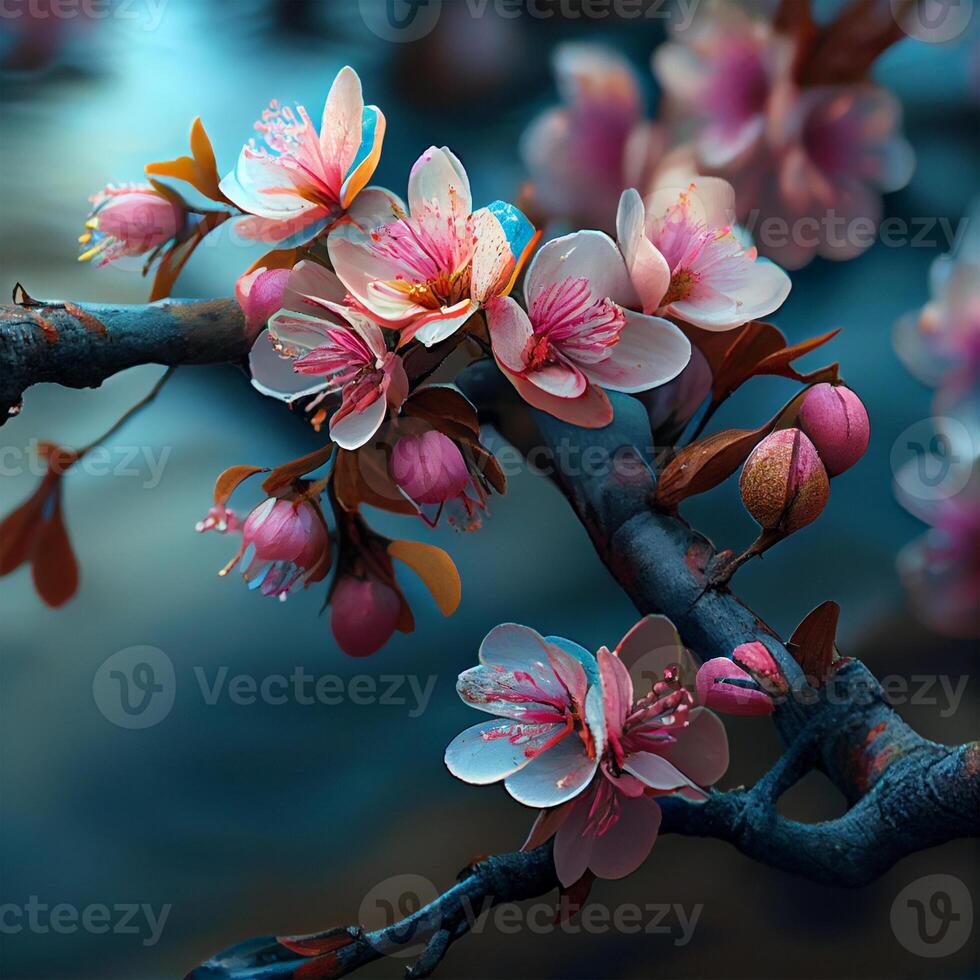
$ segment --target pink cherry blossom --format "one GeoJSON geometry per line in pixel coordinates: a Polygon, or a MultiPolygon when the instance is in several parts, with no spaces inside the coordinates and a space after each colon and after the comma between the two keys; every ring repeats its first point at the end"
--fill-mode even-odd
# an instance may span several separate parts
{"type": "MultiPolygon", "coordinates": [[[[752,716],[772,713],[775,704],[767,694],[757,689],[756,683],[748,672],[728,658],[720,657],[705,662],[697,672],[696,685],[698,700],[702,705],[727,714],[752,716]],[[738,682],[744,682],[753,686],[739,686],[738,682]]],[[[736,651],[745,649],[739,646],[736,651]]]]}
{"type": "Polygon", "coordinates": [[[669,321],[633,311],[639,302],[623,259],[614,242],[602,232],[582,231],[548,242],[533,259],[524,284],[527,313],[510,297],[498,297],[487,305],[488,325],[496,362],[528,403],[565,421],[585,427],[601,427],[612,419],[612,408],[602,388],[628,392],[644,391],[671,380],[681,372],[690,359],[690,343],[680,330],[669,321]]]}
{"type": "MultiPolygon", "coordinates": [[[[911,514],[929,526],[927,533],[908,544],[898,553],[897,566],[915,615],[930,628],[943,635],[974,637],[980,636],[980,479],[977,475],[975,455],[963,458],[974,460],[973,474],[965,486],[954,495],[934,497],[910,493],[908,488],[920,485],[918,477],[899,474],[895,480],[898,500],[911,514]]],[[[914,458],[905,465],[914,473],[920,462],[914,458]]]]}
{"type": "Polygon", "coordinates": [[[267,145],[258,148],[253,140],[243,148],[234,172],[226,176],[219,185],[223,194],[248,215],[236,222],[236,229],[245,237],[286,246],[301,245],[343,215],[366,184],[377,166],[385,130],[385,117],[375,105],[364,106],[359,76],[351,67],[343,67],[334,80],[326,100],[319,133],[304,107],[292,108],[273,101],[255,126],[267,145]]]}
{"type": "Polygon", "coordinates": [[[537,807],[554,807],[577,796],[588,784],[597,770],[604,743],[601,693],[594,658],[582,648],[557,636],[544,638],[530,628],[509,623],[492,629],[480,646],[480,665],[461,674],[456,688],[464,702],[497,718],[473,727],[458,735],[446,749],[445,762],[450,771],[465,782],[481,785],[502,781],[508,792],[520,802],[537,807]]]}
{"type": "Polygon", "coordinates": [[[641,299],[644,312],[673,316],[709,330],[727,330],[769,315],[783,303],[791,287],[790,279],[778,266],[758,257],[755,248],[745,249],[732,230],[735,213],[734,191],[729,183],[716,178],[700,178],[679,191],[662,185],[644,202],[633,188],[623,192],[617,216],[617,234],[634,286],[641,299]]]}
{"type": "Polygon", "coordinates": [[[84,249],[78,261],[95,260],[95,264],[101,266],[123,257],[141,255],[158,248],[177,236],[187,220],[185,209],[174,200],[160,193],[151,184],[131,184],[117,186],[109,185],[90,198],[93,209],[86,223],[87,232],[79,238],[84,249]]]}
{"type": "Polygon", "coordinates": [[[370,192],[356,209],[330,233],[328,240],[330,259],[341,281],[359,304],[382,324],[403,330],[403,342],[415,338],[428,347],[454,334],[487,299],[508,291],[532,244],[533,230],[525,218],[514,206],[498,201],[473,213],[469,181],[462,164],[448,148],[430,147],[413,166],[408,185],[409,209],[393,195],[377,190],[370,192]]]}
{"type": "Polygon", "coordinates": [[[553,62],[562,104],[544,111],[529,127],[521,140],[521,151],[533,183],[533,205],[548,217],[568,221],[574,225],[611,231],[619,195],[625,187],[644,184],[666,148],[667,136],[663,128],[645,120],[639,82],[629,62],[613,50],[592,44],[563,44],[556,49],[553,62]]]}
{"type": "MultiPolygon", "coordinates": [[[[254,384],[265,393],[288,400],[318,392],[317,403],[329,394],[341,392],[341,404],[330,420],[330,436],[341,448],[356,449],[372,438],[390,410],[396,413],[408,395],[408,380],[400,357],[387,349],[382,329],[364,313],[342,304],[346,291],[335,275],[317,263],[305,260],[293,268],[283,297],[284,307],[270,319],[268,335],[277,353],[291,362],[292,370],[304,378],[317,377],[315,385],[283,381],[282,366],[270,357],[267,347],[258,355],[254,348],[251,363],[254,384]]],[[[265,342],[261,336],[255,346],[261,350],[265,342]]]]}
{"type": "Polygon", "coordinates": [[[851,259],[870,245],[881,214],[881,194],[901,189],[909,180],[915,166],[912,150],[901,134],[901,110],[891,93],[869,82],[840,85],[799,85],[793,74],[799,52],[797,38],[777,32],[769,20],[755,17],[730,2],[712,5],[691,27],[657,50],[652,64],[667,97],[668,112],[677,122],[677,136],[690,139],[690,157],[698,172],[727,178],[737,188],[738,216],[757,236],[760,250],[791,270],[805,265],[815,254],[832,259],[851,259]]]}
{"type": "Polygon", "coordinates": [[[695,705],[693,695],[681,685],[683,670],[677,663],[668,663],[653,682],[646,681],[647,692],[637,697],[629,667],[662,651],[665,638],[662,617],[647,617],[628,633],[614,653],[603,647],[597,653],[606,732],[605,748],[597,774],[587,790],[572,801],[540,815],[524,847],[533,847],[555,834],[554,857],[559,880],[568,888],[589,871],[601,878],[620,878],[632,872],[646,859],[656,839],[662,813],[654,796],[678,793],[696,801],[707,798],[701,787],[715,783],[728,767],[727,737],[721,721],[707,709],[695,705]]]}
{"type": "MultiPolygon", "coordinates": [[[[239,561],[243,560],[242,574],[251,590],[258,589],[264,595],[285,599],[289,591],[300,581],[307,585],[320,580],[326,575],[329,565],[329,535],[322,515],[316,506],[307,500],[275,498],[270,497],[250,512],[241,528],[242,542],[238,552],[219,574],[226,576],[239,561]]],[[[226,514],[214,524],[207,519],[198,526],[198,530],[218,529],[232,530],[226,514]]],[[[209,518],[216,516],[213,508],[209,518]]]]}

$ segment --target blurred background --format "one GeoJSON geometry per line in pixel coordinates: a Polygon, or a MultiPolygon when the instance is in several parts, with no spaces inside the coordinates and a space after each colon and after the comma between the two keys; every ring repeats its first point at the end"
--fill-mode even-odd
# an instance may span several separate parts
{"type": "MultiPolygon", "coordinates": [[[[58,612],[41,605],[23,568],[0,585],[0,905],[150,906],[158,931],[139,910],[126,931],[115,911],[106,930],[0,919],[0,976],[12,978],[165,978],[179,976],[217,950],[249,936],[306,932],[379,914],[378,898],[398,906],[429,885],[390,877],[417,874],[441,891],[472,857],[519,847],[532,816],[499,788],[471,788],[453,779],[441,764],[444,746],[475,718],[453,692],[456,674],[474,662],[479,641],[499,621],[516,621],[596,647],[615,643],[637,618],[554,487],[529,472],[518,474],[481,532],[465,535],[379,514],[371,519],[385,534],[438,542],[455,556],[464,581],[464,604],[446,621],[416,580],[406,584],[420,627],[364,662],[344,657],[319,613],[320,589],[273,603],[214,573],[231,555],[231,540],[194,534],[218,471],[237,462],[274,465],[316,447],[314,434],[231,368],[182,368],[155,405],[118,433],[103,471],[68,473],[64,507],[83,575],[76,599],[58,612]],[[97,672],[108,656],[135,646],[156,647],[173,666],[173,708],[151,728],[127,729],[106,716],[97,672]],[[340,703],[235,703],[227,688],[233,676],[291,674],[340,677],[340,703]],[[205,695],[223,677],[217,700],[205,695]]],[[[515,145],[531,118],[557,98],[549,62],[554,45],[567,40],[604,41],[632,57],[654,111],[659,96],[647,63],[666,21],[581,17],[575,4],[538,4],[554,17],[502,16],[495,4],[443,3],[430,32],[410,42],[383,37],[381,1],[139,0],[77,7],[77,17],[40,16],[37,4],[6,3],[2,18],[1,289],[20,281],[36,297],[144,302],[149,285],[134,268],[93,269],[75,262],[88,197],[108,181],[139,180],[144,163],[184,153],[190,121],[200,113],[226,173],[270,97],[299,102],[316,118],[334,73],[347,62],[360,72],[367,101],[383,106],[389,127],[376,182],[403,192],[409,166],[426,146],[449,144],[468,167],[476,202],[515,197],[525,175],[515,145]]],[[[893,323],[928,300],[928,266],[950,243],[937,227],[916,246],[875,246],[851,263],[815,262],[793,275],[793,293],[775,320],[792,341],[843,326],[840,337],[804,365],[835,359],[871,413],[871,449],[856,468],[836,481],[823,518],[738,574],[740,595],[784,636],[820,601],[834,598],[842,607],[839,648],[909,687],[898,709],[923,735],[952,744],[978,737],[977,644],[934,636],[912,618],[895,567],[896,553],[924,528],[893,499],[894,448],[904,432],[930,418],[931,391],[908,375],[891,349],[893,323]]],[[[755,864],[719,842],[664,837],[642,870],[622,882],[597,882],[591,900],[604,908],[666,904],[659,934],[487,927],[451,948],[442,977],[965,977],[978,975],[977,936],[944,958],[923,958],[905,947],[889,922],[900,889],[928,874],[953,873],[977,899],[978,842],[966,840],[910,857],[867,889],[827,889],[755,864]],[[682,925],[697,914],[692,938],[682,925]]],[[[909,187],[885,198],[885,214],[961,221],[979,187],[975,20],[968,32],[944,45],[904,39],[880,60],[874,75],[900,97],[919,164],[909,187]]],[[[113,378],[97,391],[32,388],[21,415],[4,424],[0,514],[28,496],[38,479],[28,462],[36,439],[78,446],[96,436],[149,388],[162,369],[146,366],[113,378]]],[[[227,295],[239,273],[259,255],[220,239],[199,249],[174,291],[180,297],[227,295]]],[[[732,481],[684,510],[719,546],[744,547],[756,533],[732,481]]],[[[768,723],[733,718],[730,786],[753,781],[779,753],[768,723]]],[[[761,378],[720,411],[716,426],[755,425],[790,397],[790,382],[761,378]]],[[[814,774],[783,799],[784,813],[810,821],[844,810],[831,785],[814,774]]],[[[407,961],[388,958],[365,969],[364,976],[398,977],[407,961]]]]}

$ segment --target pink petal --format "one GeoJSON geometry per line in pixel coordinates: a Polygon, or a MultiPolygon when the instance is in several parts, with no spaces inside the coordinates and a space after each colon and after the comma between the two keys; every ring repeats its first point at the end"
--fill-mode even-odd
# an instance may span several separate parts
{"type": "Polygon", "coordinates": [[[696,707],[689,712],[689,727],[677,732],[677,740],[657,752],[699,786],[710,786],[719,780],[727,770],[729,763],[729,753],[727,733],[723,723],[714,713],[703,707],[696,707]]]}
{"type": "MultiPolygon", "coordinates": [[[[311,385],[311,379],[307,376],[300,375],[293,371],[291,361],[278,354],[272,346],[272,328],[270,323],[270,330],[259,335],[249,354],[249,365],[253,386],[264,395],[285,401],[289,401],[302,395],[315,393],[324,389],[325,385],[321,380],[311,385]]],[[[310,349],[322,343],[322,339],[310,344],[310,349]]]]}
{"type": "Polygon", "coordinates": [[[652,789],[668,791],[677,789],[685,786],[700,789],[686,775],[661,755],[647,752],[636,752],[627,756],[623,766],[624,770],[637,778],[652,789]]]}
{"type": "Polygon", "coordinates": [[[586,428],[600,428],[611,423],[614,414],[610,402],[602,389],[592,385],[588,386],[584,394],[577,398],[560,398],[547,393],[536,385],[501,365],[501,370],[509,379],[523,399],[533,407],[546,412],[563,421],[586,428]]]}
{"type": "Polygon", "coordinates": [[[498,297],[486,305],[487,323],[494,355],[498,362],[514,372],[523,372],[526,365],[525,352],[533,335],[531,323],[526,313],[515,300],[509,297],[498,297]]]}
{"type": "Polygon", "coordinates": [[[307,212],[320,210],[319,206],[300,195],[288,173],[275,158],[261,156],[246,145],[240,154],[235,171],[223,178],[219,185],[221,192],[237,206],[251,215],[281,221],[297,218],[307,212]]]}
{"type": "MultiPolygon", "coordinates": [[[[505,779],[529,764],[532,758],[525,753],[540,747],[553,737],[560,726],[528,726],[510,719],[495,719],[473,726],[454,738],[446,749],[445,764],[452,774],[463,781],[477,785],[486,785],[505,779]]],[[[549,755],[547,751],[540,758],[549,755]]]]}
{"type": "Polygon", "coordinates": [[[380,395],[360,411],[351,411],[335,422],[338,412],[330,421],[330,438],[343,449],[355,450],[367,443],[375,434],[384,420],[387,410],[387,402],[380,395]]]}
{"type": "Polygon", "coordinates": [[[425,347],[430,347],[446,339],[456,332],[478,309],[478,304],[470,299],[465,299],[454,305],[421,316],[412,323],[410,336],[422,343],[425,347]]]}
{"type": "Polygon", "coordinates": [[[574,803],[570,802],[559,806],[541,810],[535,820],[521,849],[526,852],[534,849],[549,840],[558,830],[569,816],[574,803]]]}
{"type": "Polygon", "coordinates": [[[343,180],[354,161],[362,141],[362,117],[364,106],[361,83],[358,75],[351,67],[345,66],[335,77],[327,97],[323,111],[320,134],[321,152],[329,173],[343,180]]]}
{"type": "Polygon", "coordinates": [[[669,286],[671,274],[667,261],[645,235],[645,208],[639,193],[631,188],[624,191],[620,199],[616,222],[617,239],[634,287],[642,303],[644,313],[652,313],[658,308],[669,286]]]}
{"type": "Polygon", "coordinates": [[[575,399],[583,395],[586,390],[588,383],[586,377],[576,364],[566,361],[560,361],[536,370],[524,372],[524,376],[526,380],[548,394],[563,399],[575,399]]]}
{"type": "Polygon", "coordinates": [[[645,796],[630,798],[620,794],[619,801],[619,820],[603,834],[594,839],[588,866],[597,877],[609,880],[619,879],[635,871],[648,857],[657,838],[662,816],[661,809],[655,800],[645,796]]]}
{"type": "Polygon", "coordinates": [[[638,306],[638,298],[631,282],[622,254],[609,236],[599,231],[581,231],[547,242],[536,254],[528,270],[525,287],[525,294],[530,307],[542,290],[556,283],[575,278],[584,278],[588,281],[593,292],[597,297],[610,299],[621,306],[634,307],[638,306]]]}
{"type": "Polygon", "coordinates": [[[597,657],[599,668],[605,720],[608,733],[617,740],[621,737],[624,724],[633,704],[633,686],[628,669],[616,656],[603,647],[599,651],[597,657]]]}
{"type": "Polygon", "coordinates": [[[618,342],[611,347],[609,356],[603,361],[581,365],[582,370],[591,381],[606,388],[631,393],[647,390],[668,382],[681,373],[691,359],[691,344],[680,329],[668,320],[625,310],[626,324],[620,334],[618,342]]]}
{"type": "Polygon", "coordinates": [[[554,746],[544,751],[525,766],[505,780],[505,788],[515,800],[529,806],[538,807],[552,807],[568,801],[578,795],[591,780],[598,768],[598,759],[587,756],[584,744],[576,732],[572,732],[554,746]]]}
{"type": "Polygon", "coordinates": [[[432,145],[419,158],[413,166],[409,177],[408,192],[409,209],[413,215],[421,214],[427,207],[436,206],[445,218],[456,217],[464,218],[472,213],[472,201],[469,182],[466,172],[458,158],[446,147],[438,148],[432,145]]]}
{"type": "Polygon", "coordinates": [[[515,265],[515,259],[505,232],[498,219],[486,208],[482,208],[473,215],[476,243],[471,262],[471,297],[481,303],[504,292],[509,284],[515,265]]]}
{"type": "Polygon", "coordinates": [[[591,804],[594,797],[594,791],[590,791],[573,803],[569,813],[556,834],[553,852],[557,876],[565,887],[570,887],[582,877],[588,868],[595,839],[593,835],[585,833],[591,804]]]}
{"type": "Polygon", "coordinates": [[[320,263],[310,260],[302,260],[294,266],[290,272],[283,298],[282,306],[294,312],[311,313],[311,306],[322,306],[324,301],[339,304],[343,303],[347,290],[335,273],[320,263]]]}
{"type": "Polygon", "coordinates": [[[554,679],[554,672],[550,666],[548,646],[538,632],[528,627],[507,622],[492,629],[482,641],[479,652],[479,662],[485,666],[501,668],[506,671],[528,671],[540,682],[548,684],[551,690],[558,691],[559,687],[554,679]]]}

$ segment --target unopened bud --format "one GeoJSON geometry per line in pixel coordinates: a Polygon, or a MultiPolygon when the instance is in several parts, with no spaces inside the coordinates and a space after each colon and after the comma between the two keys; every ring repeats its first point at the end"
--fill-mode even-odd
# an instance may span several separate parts
{"type": "Polygon", "coordinates": [[[850,468],[863,456],[869,444],[870,426],[868,414],[862,402],[854,392],[843,386],[820,383],[806,393],[799,412],[799,425],[816,449],[829,475],[835,476],[850,468]]]}
{"type": "Polygon", "coordinates": [[[772,433],[759,443],[744,465],[740,480],[740,489],[743,502],[751,515],[766,530],[788,535],[815,520],[825,507],[829,496],[829,483],[827,473],[811,441],[799,429],[791,428],[772,433]]]}

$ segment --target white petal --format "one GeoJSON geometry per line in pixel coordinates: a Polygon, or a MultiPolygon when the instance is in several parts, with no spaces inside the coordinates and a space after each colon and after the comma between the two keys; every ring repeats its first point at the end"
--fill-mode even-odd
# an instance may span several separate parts
{"type": "Polygon", "coordinates": [[[547,242],[536,254],[528,270],[525,291],[529,305],[533,303],[538,294],[550,285],[572,278],[585,278],[597,297],[606,297],[623,306],[634,307],[638,304],[638,298],[631,282],[623,257],[615,243],[608,235],[597,231],[580,231],[547,242]]]}

